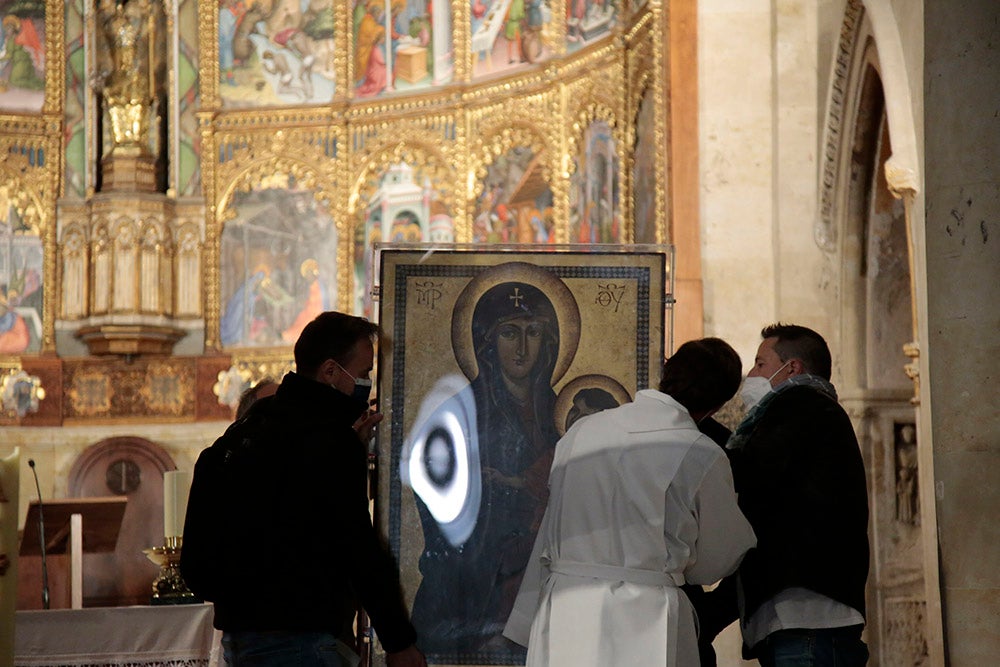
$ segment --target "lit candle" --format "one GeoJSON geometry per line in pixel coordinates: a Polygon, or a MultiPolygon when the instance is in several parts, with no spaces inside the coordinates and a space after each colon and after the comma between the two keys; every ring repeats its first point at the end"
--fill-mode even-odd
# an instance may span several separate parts
{"type": "Polygon", "coordinates": [[[166,471],[164,475],[164,534],[166,538],[182,536],[191,480],[191,473],[186,471],[166,471]]]}

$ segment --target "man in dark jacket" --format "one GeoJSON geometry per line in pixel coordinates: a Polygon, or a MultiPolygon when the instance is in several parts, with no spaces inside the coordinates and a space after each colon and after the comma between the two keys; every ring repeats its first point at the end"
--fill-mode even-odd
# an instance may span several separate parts
{"type": "Polygon", "coordinates": [[[742,590],[740,616],[745,650],[765,667],[792,665],[862,666],[867,662],[868,651],[861,638],[865,611],[865,587],[869,564],[867,483],[860,450],[850,419],[837,400],[831,381],[831,357],[826,342],[818,333],[805,327],[778,324],[765,327],[753,368],[749,373],[740,394],[750,409],[728,442],[739,504],[758,536],[758,547],[747,554],[737,573],[737,587],[742,590]]]}
{"type": "MultiPolygon", "coordinates": [[[[705,591],[703,585],[687,584],[681,587],[694,607],[698,621],[699,632],[698,637],[700,667],[717,667],[717,656],[712,642],[718,634],[735,620],[736,616],[728,614],[721,597],[705,591]]],[[[699,430],[713,440],[720,447],[724,448],[731,434],[730,429],[710,416],[700,420],[697,424],[699,430]]]]}
{"type": "Polygon", "coordinates": [[[366,610],[393,667],[419,667],[427,664],[414,644],[416,637],[401,598],[396,564],[375,533],[369,513],[366,442],[379,416],[367,411],[377,327],[365,319],[326,311],[305,327],[294,348],[296,371],[285,376],[275,394],[260,400],[198,459],[190,494],[182,551],[181,572],[192,591],[215,604],[215,626],[223,632],[224,655],[228,665],[354,665],[352,622],[359,603],[366,610]]]}

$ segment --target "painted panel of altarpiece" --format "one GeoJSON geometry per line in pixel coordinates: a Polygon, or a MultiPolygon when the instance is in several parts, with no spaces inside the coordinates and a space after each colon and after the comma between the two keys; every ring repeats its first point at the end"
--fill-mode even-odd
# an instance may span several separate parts
{"type": "Polygon", "coordinates": [[[603,120],[594,120],[583,134],[582,155],[575,159],[576,169],[571,177],[570,190],[570,201],[569,238],[572,243],[616,243],[622,240],[622,230],[620,206],[620,167],[613,134],[607,122],[603,120]]]}
{"type": "Polygon", "coordinates": [[[552,52],[544,36],[552,31],[553,15],[551,0],[473,0],[470,13],[471,52],[473,56],[473,77],[499,73],[524,65],[542,62],[551,56],[552,52]]]}
{"type": "Polygon", "coordinates": [[[428,663],[440,665],[524,664],[525,650],[501,637],[546,503],[547,480],[556,442],[575,418],[630,401],[636,391],[657,383],[664,352],[666,251],[589,253],[569,250],[539,251],[537,245],[531,251],[436,251],[388,249],[381,252],[380,321],[385,337],[379,360],[379,408],[387,417],[379,435],[378,517],[399,560],[404,588],[428,663]]]}
{"type": "Polygon", "coordinates": [[[513,148],[490,164],[473,212],[473,241],[477,243],[554,243],[554,225],[553,194],[545,178],[542,160],[544,156],[535,153],[530,147],[520,146],[513,148]]]}
{"type": "Polygon", "coordinates": [[[41,239],[36,231],[27,227],[8,198],[9,194],[6,187],[0,185],[0,355],[20,354],[39,351],[42,332],[43,292],[43,253],[41,239]]]}
{"type": "Polygon", "coordinates": [[[299,187],[292,177],[275,177],[275,183],[265,184],[251,191],[234,193],[231,207],[235,216],[226,222],[222,234],[220,260],[220,289],[222,308],[220,320],[220,341],[225,348],[292,346],[305,325],[321,312],[332,309],[336,301],[335,273],[337,237],[336,226],[328,209],[312,190],[299,187]]]}
{"type": "Polygon", "coordinates": [[[45,0],[0,0],[0,22],[2,26],[2,43],[0,47],[0,110],[15,111],[40,111],[44,103],[46,40],[45,0]]]}
{"type": "Polygon", "coordinates": [[[245,2],[241,0],[220,0],[218,12],[218,32],[219,94],[227,108],[320,104],[331,102],[334,94],[334,21],[333,0],[314,0],[306,4],[298,0],[275,0],[268,2],[245,2]]]}
{"type": "Polygon", "coordinates": [[[374,284],[375,258],[371,249],[389,243],[453,243],[455,239],[454,220],[436,183],[431,179],[430,170],[422,166],[399,161],[370,179],[361,190],[361,199],[366,204],[358,208],[356,225],[354,266],[355,278],[354,312],[373,320],[375,310],[370,288],[374,284]]]}
{"type": "Polygon", "coordinates": [[[446,0],[354,0],[352,7],[352,26],[354,38],[354,55],[353,82],[354,96],[360,98],[370,97],[389,92],[404,92],[452,81],[454,66],[451,33],[451,4],[446,0]]]}

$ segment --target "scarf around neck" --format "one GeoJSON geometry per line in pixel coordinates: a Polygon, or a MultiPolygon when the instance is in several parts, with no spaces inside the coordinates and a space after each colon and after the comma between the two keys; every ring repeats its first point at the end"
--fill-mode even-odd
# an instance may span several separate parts
{"type": "Polygon", "coordinates": [[[772,402],[777,396],[794,387],[805,386],[821,393],[836,401],[838,400],[836,390],[830,382],[819,376],[810,374],[799,374],[781,383],[765,396],[759,403],[749,410],[730,437],[726,444],[727,449],[742,449],[772,402]]]}

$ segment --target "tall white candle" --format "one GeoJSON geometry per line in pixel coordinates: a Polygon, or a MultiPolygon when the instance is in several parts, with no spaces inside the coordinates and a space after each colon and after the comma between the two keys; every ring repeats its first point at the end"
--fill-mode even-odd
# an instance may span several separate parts
{"type": "Polygon", "coordinates": [[[164,475],[164,537],[178,537],[182,536],[191,481],[191,473],[186,471],[166,471],[164,475]]]}
{"type": "MultiPolygon", "coordinates": [[[[26,465],[21,472],[20,449],[16,446],[6,458],[0,456],[0,486],[4,496],[0,500],[0,554],[6,554],[10,562],[9,569],[4,576],[0,577],[0,637],[4,637],[5,645],[8,637],[14,638],[15,626],[15,612],[18,596],[18,577],[16,556],[18,549],[18,522],[20,491],[20,481],[23,475],[30,479],[32,476],[26,465]]],[[[34,497],[35,489],[32,483],[29,498],[34,497]]],[[[7,664],[12,664],[14,660],[10,656],[7,664]]],[[[13,652],[10,648],[7,655],[11,656],[13,652]]]]}

